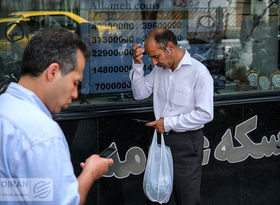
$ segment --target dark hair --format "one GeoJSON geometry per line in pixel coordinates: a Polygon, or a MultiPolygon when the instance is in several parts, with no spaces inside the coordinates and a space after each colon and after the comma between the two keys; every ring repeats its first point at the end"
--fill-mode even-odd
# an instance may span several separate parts
{"type": "Polygon", "coordinates": [[[175,46],[176,44],[177,46],[177,40],[175,35],[171,30],[165,29],[161,28],[163,29],[159,29],[158,32],[155,33],[154,36],[155,41],[158,43],[163,50],[166,50],[166,46],[169,41],[173,42],[175,46]]]}
{"type": "Polygon", "coordinates": [[[24,51],[23,56],[22,62],[21,75],[39,76],[50,64],[55,63],[59,64],[63,76],[72,71],[75,70],[77,62],[77,52],[79,48],[87,60],[90,55],[90,51],[88,46],[78,35],[71,32],[65,29],[61,28],[53,28],[55,29],[45,30],[40,32],[33,37],[27,45],[24,51]]]}

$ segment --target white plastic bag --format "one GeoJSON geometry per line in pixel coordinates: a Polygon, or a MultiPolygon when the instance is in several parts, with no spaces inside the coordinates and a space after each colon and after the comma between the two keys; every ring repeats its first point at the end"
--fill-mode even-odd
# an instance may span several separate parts
{"type": "Polygon", "coordinates": [[[144,192],[147,197],[153,202],[166,203],[169,201],[170,196],[172,192],[173,184],[173,162],[170,148],[167,145],[166,147],[162,133],[161,136],[161,144],[157,144],[157,133],[155,130],[153,138],[152,143],[149,149],[148,158],[145,171],[143,183],[144,192]]]}

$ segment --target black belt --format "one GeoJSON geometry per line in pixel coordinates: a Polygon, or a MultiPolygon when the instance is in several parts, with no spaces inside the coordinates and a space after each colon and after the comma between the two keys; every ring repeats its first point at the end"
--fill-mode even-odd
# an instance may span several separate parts
{"type": "Polygon", "coordinates": [[[201,129],[187,131],[183,132],[176,132],[172,130],[168,132],[164,132],[163,135],[166,135],[164,136],[169,135],[175,135],[189,133],[194,133],[202,130],[204,128],[199,128],[201,129]]]}

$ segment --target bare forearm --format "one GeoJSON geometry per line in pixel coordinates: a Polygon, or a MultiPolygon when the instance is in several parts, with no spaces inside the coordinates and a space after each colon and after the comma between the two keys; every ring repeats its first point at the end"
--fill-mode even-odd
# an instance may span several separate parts
{"type": "Polygon", "coordinates": [[[82,172],[80,176],[78,178],[79,187],[78,191],[80,196],[80,203],[78,204],[83,205],[85,203],[87,195],[89,191],[89,190],[96,179],[92,176],[91,176],[88,174],[82,172]]]}
{"type": "Polygon", "coordinates": [[[80,205],[84,204],[85,203],[88,192],[95,180],[99,179],[104,174],[108,171],[109,167],[113,164],[113,160],[111,159],[102,158],[98,155],[91,155],[86,161],[81,163],[81,166],[83,169],[82,173],[78,176],[79,189],[78,190],[80,197],[80,205]]]}

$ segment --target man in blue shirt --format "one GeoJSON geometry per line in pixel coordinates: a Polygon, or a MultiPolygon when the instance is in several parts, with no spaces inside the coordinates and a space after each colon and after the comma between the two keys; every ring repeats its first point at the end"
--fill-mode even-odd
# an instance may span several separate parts
{"type": "Polygon", "coordinates": [[[74,99],[78,97],[78,85],[82,81],[84,68],[86,59],[89,58],[89,49],[86,43],[81,40],[79,36],[63,29],[53,29],[45,31],[39,33],[31,39],[24,51],[22,63],[21,77],[18,83],[11,83],[5,92],[0,97],[0,204],[47,204],[60,205],[67,204],[71,205],[84,203],[88,192],[93,182],[107,172],[109,166],[113,163],[113,159],[108,159],[102,158],[98,155],[92,155],[86,161],[81,163],[83,170],[77,179],[74,174],[67,143],[64,135],[60,127],[52,118],[51,113],[56,113],[67,107],[74,99]]]}

